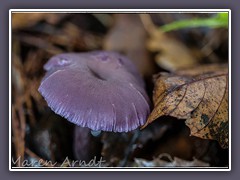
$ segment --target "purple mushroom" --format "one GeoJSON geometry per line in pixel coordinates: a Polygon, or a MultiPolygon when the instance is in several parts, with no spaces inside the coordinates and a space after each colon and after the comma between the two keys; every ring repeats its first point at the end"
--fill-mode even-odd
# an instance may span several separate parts
{"type": "Polygon", "coordinates": [[[71,122],[82,127],[87,127],[94,131],[128,132],[137,128],[145,124],[148,115],[150,110],[149,99],[145,91],[143,81],[132,62],[124,56],[114,52],[106,51],[92,51],[94,52],[82,53],[69,53],[57,55],[53,57],[45,64],[44,68],[47,72],[40,85],[39,91],[47,102],[49,107],[57,114],[62,116],[71,122]]]}

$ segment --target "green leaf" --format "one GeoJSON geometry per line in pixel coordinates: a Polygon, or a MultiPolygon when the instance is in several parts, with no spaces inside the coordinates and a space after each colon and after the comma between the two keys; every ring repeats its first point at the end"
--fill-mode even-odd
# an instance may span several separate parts
{"type": "Polygon", "coordinates": [[[183,20],[176,21],[162,26],[159,28],[164,32],[186,28],[206,27],[213,28],[219,28],[223,27],[224,28],[228,28],[228,13],[219,13],[215,16],[210,18],[198,18],[183,20]]]}

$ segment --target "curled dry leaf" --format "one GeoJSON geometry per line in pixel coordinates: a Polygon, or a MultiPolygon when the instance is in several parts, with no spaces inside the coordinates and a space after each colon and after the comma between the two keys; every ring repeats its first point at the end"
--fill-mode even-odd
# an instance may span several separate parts
{"type": "Polygon", "coordinates": [[[148,50],[157,54],[155,58],[156,63],[161,67],[169,71],[175,71],[184,68],[188,68],[196,66],[198,63],[198,59],[195,58],[192,53],[190,49],[178,40],[169,36],[168,34],[163,32],[155,26],[155,25],[152,21],[150,15],[146,14],[141,14],[140,16],[143,24],[145,28],[149,34],[149,38],[147,41],[146,46],[148,50]]]}
{"type": "Polygon", "coordinates": [[[168,154],[160,154],[158,158],[154,158],[152,161],[144,160],[146,159],[136,158],[134,160],[137,167],[208,167],[211,165],[207,163],[196,159],[194,157],[192,161],[190,161],[184,160],[177,157],[174,157],[174,159],[168,154]],[[170,161],[163,160],[163,158],[166,158],[170,161]]]}
{"type": "Polygon", "coordinates": [[[155,58],[156,63],[161,67],[167,70],[172,71],[178,70],[182,68],[189,68],[195,66],[198,62],[199,61],[195,59],[191,53],[191,51],[183,44],[179,41],[175,39],[169,37],[165,34],[160,32],[158,36],[152,36],[149,40],[147,44],[147,47],[150,51],[154,52],[158,52],[155,58]]]}
{"type": "Polygon", "coordinates": [[[185,123],[191,129],[191,135],[206,139],[213,139],[218,141],[223,149],[228,147],[228,125],[229,127],[228,118],[228,65],[215,65],[205,66],[183,71],[178,71],[175,73],[160,73],[155,78],[155,85],[153,95],[154,108],[143,128],[158,118],[165,115],[175,117],[181,119],[186,119],[185,123]]]}

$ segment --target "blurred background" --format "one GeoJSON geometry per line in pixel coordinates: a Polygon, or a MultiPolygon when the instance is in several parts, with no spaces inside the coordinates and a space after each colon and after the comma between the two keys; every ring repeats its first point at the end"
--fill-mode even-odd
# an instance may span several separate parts
{"type": "MultiPolygon", "coordinates": [[[[116,166],[120,167],[127,166],[134,167],[149,166],[185,166],[212,166],[217,167],[228,166],[228,149],[222,149],[216,140],[205,140],[195,137],[189,136],[190,132],[184,121],[171,117],[162,117],[143,130],[126,133],[117,133],[103,132],[99,137],[93,137],[88,129],[75,127],[63,118],[53,113],[37,90],[44,75],[43,65],[54,55],[67,52],[85,52],[95,50],[113,50],[126,55],[134,62],[145,81],[148,94],[152,98],[153,85],[152,76],[159,72],[173,72],[180,69],[195,67],[202,64],[228,63],[228,27],[212,27],[211,23],[205,26],[180,28],[173,26],[166,26],[173,22],[181,20],[190,20],[190,27],[192,20],[215,18],[216,14],[210,13],[182,13],[122,14],[64,13],[12,13],[12,73],[12,147],[11,151],[14,162],[20,157],[19,162],[26,160],[30,162],[39,162],[39,160],[57,162],[56,166],[60,166],[67,156],[71,160],[91,160],[94,156],[98,159],[102,157],[105,161],[104,166],[116,166]]],[[[43,163],[32,163],[35,164],[25,166],[51,166],[43,163]]],[[[12,166],[23,166],[23,163],[12,163],[12,166]]]]}

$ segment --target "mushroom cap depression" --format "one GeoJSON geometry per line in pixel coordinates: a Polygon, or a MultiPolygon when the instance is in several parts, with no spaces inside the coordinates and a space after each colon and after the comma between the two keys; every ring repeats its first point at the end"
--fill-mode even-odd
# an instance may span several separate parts
{"type": "Polygon", "coordinates": [[[57,114],[62,116],[71,122],[79,126],[87,127],[95,131],[100,131],[127,132],[135,129],[145,124],[148,115],[150,111],[149,100],[144,88],[144,83],[136,68],[132,62],[124,56],[114,52],[104,51],[92,51],[94,52],[82,53],[69,53],[57,55],[51,58],[44,66],[44,68],[47,72],[40,85],[39,91],[47,102],[49,107],[57,114]]]}

